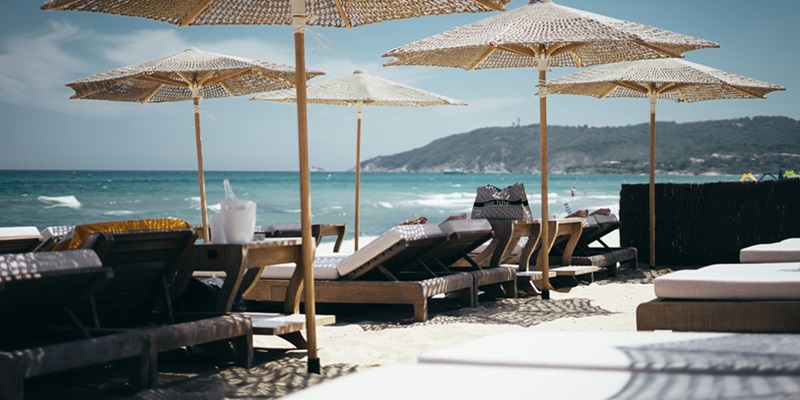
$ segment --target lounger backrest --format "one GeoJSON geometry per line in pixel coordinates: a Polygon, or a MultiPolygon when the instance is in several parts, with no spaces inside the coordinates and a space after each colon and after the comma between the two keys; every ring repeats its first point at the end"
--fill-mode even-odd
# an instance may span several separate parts
{"type": "Polygon", "coordinates": [[[91,250],[84,249],[60,252],[7,254],[0,256],[0,315],[3,319],[0,323],[0,343],[6,343],[13,338],[31,339],[39,332],[40,328],[53,322],[54,318],[62,317],[63,307],[71,307],[83,300],[113,275],[112,271],[104,268],[98,256],[91,250]]]}
{"type": "Polygon", "coordinates": [[[485,219],[466,219],[462,220],[453,220],[442,223],[439,227],[448,239],[425,256],[432,258],[445,267],[449,267],[457,261],[463,258],[493,237],[493,231],[491,223],[485,219]]]}
{"type": "MultiPolygon", "coordinates": [[[[96,235],[96,240],[87,242],[101,259],[103,266],[113,270],[114,278],[98,289],[94,295],[97,316],[100,327],[128,327],[141,325],[152,321],[152,313],[158,304],[167,307],[168,286],[174,279],[190,247],[198,236],[192,228],[158,231],[136,231],[121,233],[102,232],[96,235]]],[[[87,315],[87,311],[84,307],[79,317],[88,325],[94,322],[86,319],[95,315],[87,315]]]]}
{"type": "Polygon", "coordinates": [[[140,230],[157,230],[178,229],[191,228],[191,225],[181,219],[173,218],[160,218],[156,219],[149,219],[129,220],[100,222],[75,226],[73,230],[58,243],[53,248],[54,251],[67,250],[82,247],[84,241],[88,239],[93,234],[101,232],[112,232],[119,233],[140,230]]]}
{"type": "Polygon", "coordinates": [[[372,278],[387,279],[381,269],[391,271],[398,268],[405,269],[409,264],[415,262],[414,258],[428,251],[430,247],[445,240],[445,235],[437,225],[416,224],[412,225],[397,225],[352,254],[336,266],[341,276],[351,279],[368,279],[372,278]]]}
{"type": "Polygon", "coordinates": [[[612,212],[606,215],[602,214],[592,214],[584,218],[584,222],[583,229],[580,240],[580,245],[587,246],[591,243],[602,238],[609,233],[619,228],[621,224],[618,219],[612,212]]]}
{"type": "Polygon", "coordinates": [[[22,253],[31,251],[41,242],[42,238],[37,228],[33,226],[21,226],[17,227],[0,227],[0,254],[17,253],[22,253]]]}

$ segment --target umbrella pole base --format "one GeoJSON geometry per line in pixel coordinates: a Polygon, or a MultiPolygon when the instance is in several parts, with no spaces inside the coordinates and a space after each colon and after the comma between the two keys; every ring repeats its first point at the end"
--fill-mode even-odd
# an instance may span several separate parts
{"type": "Polygon", "coordinates": [[[320,360],[319,358],[309,358],[307,363],[308,367],[308,372],[310,373],[319,374],[321,373],[321,369],[320,360]]]}
{"type": "Polygon", "coordinates": [[[541,298],[544,300],[549,300],[550,298],[550,291],[546,289],[541,291],[541,298]]]}

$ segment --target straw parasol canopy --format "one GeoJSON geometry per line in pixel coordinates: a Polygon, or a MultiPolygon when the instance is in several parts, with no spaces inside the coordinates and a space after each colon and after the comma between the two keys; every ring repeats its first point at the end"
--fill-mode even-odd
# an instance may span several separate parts
{"type": "MultiPolygon", "coordinates": [[[[308,152],[304,34],[306,25],[349,28],[360,25],[423,16],[454,13],[501,11],[510,0],[277,0],[273,1],[253,0],[125,0],[47,0],[42,10],[69,10],[98,12],[147,18],[167,22],[181,27],[189,25],[253,25],[292,24],[295,47],[296,71],[299,167],[303,278],[309,353],[308,358],[309,372],[321,372],[317,353],[313,270],[314,244],[311,230],[310,175],[308,152]]],[[[294,311],[299,311],[299,299],[295,299],[294,311]]]]}
{"type": "MultiPolygon", "coordinates": [[[[555,4],[549,0],[531,0],[527,5],[388,51],[382,56],[394,58],[386,66],[409,65],[444,66],[468,70],[495,68],[534,67],[539,70],[539,88],[545,87],[547,69],[552,66],[581,68],[592,65],[632,60],[671,57],[682,57],[684,52],[703,48],[718,47],[716,43],[636,23],[616,19],[555,4]]],[[[546,90],[539,90],[542,217],[542,221],[545,226],[549,217],[548,207],[546,90]]],[[[549,272],[548,250],[540,253],[539,261],[545,277],[549,272]]],[[[549,282],[545,278],[541,297],[549,298],[549,282]]],[[[549,232],[544,228],[541,240],[545,243],[549,242],[549,232]]]]}
{"type": "MultiPolygon", "coordinates": [[[[199,108],[200,99],[207,98],[232,97],[293,87],[295,76],[295,67],[202,51],[195,48],[190,48],[180,53],[94,75],[65,84],[76,92],[70,99],[85,99],[138,102],[142,104],[190,100],[194,102],[195,135],[201,203],[203,238],[208,241],[209,233],[203,163],[199,108]]],[[[320,71],[306,71],[309,78],[324,74],[320,71]]]]}
{"type": "Polygon", "coordinates": [[[612,97],[650,98],[650,176],[649,185],[650,265],[655,266],[655,145],[656,121],[655,117],[657,98],[666,99],[689,103],[706,100],[727,99],[764,99],[767,93],[786,89],[776,85],[733,74],[699,64],[677,59],[657,59],[615,63],[579,72],[556,79],[547,84],[547,90],[552,94],[570,94],[591,96],[602,99],[612,97]]]}
{"type": "MultiPolygon", "coordinates": [[[[440,105],[467,105],[464,102],[370,75],[362,70],[356,70],[353,74],[348,76],[308,85],[307,90],[307,101],[311,103],[326,104],[330,105],[357,106],[356,180],[355,199],[355,222],[354,226],[355,244],[355,251],[359,248],[360,206],[360,170],[361,148],[361,133],[363,106],[391,106],[422,107],[440,105]]],[[[296,102],[296,89],[286,89],[263,94],[252,98],[252,100],[257,100],[281,102],[296,102]]]]}

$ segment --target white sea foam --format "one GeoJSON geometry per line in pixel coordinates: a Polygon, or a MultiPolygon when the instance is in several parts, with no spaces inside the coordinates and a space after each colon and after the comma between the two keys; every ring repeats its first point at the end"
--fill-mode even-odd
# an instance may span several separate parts
{"type": "Polygon", "coordinates": [[[407,207],[429,207],[453,209],[454,208],[461,209],[467,206],[471,206],[474,202],[474,194],[462,192],[456,192],[452,193],[440,193],[423,196],[420,198],[412,200],[408,200],[401,202],[401,205],[407,207]]]}
{"type": "Polygon", "coordinates": [[[377,205],[381,207],[389,209],[393,209],[394,207],[395,206],[390,203],[386,202],[378,202],[377,205]]]}
{"type": "Polygon", "coordinates": [[[36,199],[41,202],[48,205],[44,208],[65,207],[75,209],[79,209],[82,205],[75,196],[69,195],[71,196],[40,196],[36,199]]]}
{"type": "Polygon", "coordinates": [[[104,213],[104,215],[115,216],[122,216],[135,214],[135,212],[128,210],[116,210],[114,211],[108,211],[104,213]]]}

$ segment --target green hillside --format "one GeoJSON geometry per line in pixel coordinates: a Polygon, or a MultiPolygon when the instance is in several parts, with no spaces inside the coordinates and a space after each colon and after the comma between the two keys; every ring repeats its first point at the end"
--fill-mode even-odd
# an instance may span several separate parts
{"type": "MultiPolygon", "coordinates": [[[[779,169],[800,171],[800,121],[785,117],[756,117],[748,118],[682,123],[657,121],[656,169],[658,173],[705,174],[712,173],[737,175],[747,172],[758,174],[769,171],[777,174],[779,169]]],[[[438,139],[423,147],[392,155],[376,157],[362,162],[362,170],[366,172],[436,172],[458,169],[468,172],[505,173],[534,173],[539,171],[539,125],[525,126],[487,127],[438,139]]],[[[550,173],[647,173],[649,165],[649,124],[609,127],[567,126],[548,126],[549,168],[550,173]]]]}

